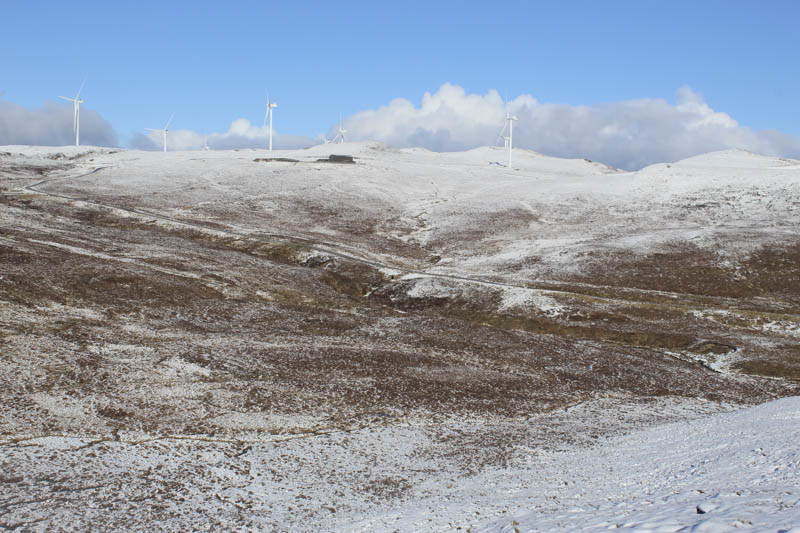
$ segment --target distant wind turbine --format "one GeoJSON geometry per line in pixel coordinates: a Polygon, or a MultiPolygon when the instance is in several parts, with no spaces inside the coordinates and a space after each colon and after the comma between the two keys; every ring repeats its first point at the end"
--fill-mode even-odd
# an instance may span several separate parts
{"type": "Polygon", "coordinates": [[[266,109],[263,126],[266,126],[267,118],[269,116],[269,150],[272,151],[273,121],[273,109],[277,107],[277,104],[270,101],[269,94],[267,94],[266,109]]]}
{"type": "Polygon", "coordinates": [[[161,132],[162,134],[163,152],[167,152],[167,136],[168,128],[174,117],[174,112],[170,118],[167,122],[163,129],[152,129],[148,128],[147,131],[161,132]]]}
{"type": "Polygon", "coordinates": [[[339,126],[338,132],[331,142],[331,143],[335,143],[338,137],[339,140],[340,138],[340,143],[344,143],[345,142],[344,135],[347,131],[347,130],[342,129],[342,118],[340,113],[340,117],[339,126]]]}
{"type": "Polygon", "coordinates": [[[73,102],[74,109],[73,126],[74,131],[75,135],[75,146],[79,146],[79,110],[80,104],[84,102],[83,100],[79,98],[83,87],[85,83],[85,79],[84,79],[74,99],[62,96],[59,97],[62,99],[73,102]]]}

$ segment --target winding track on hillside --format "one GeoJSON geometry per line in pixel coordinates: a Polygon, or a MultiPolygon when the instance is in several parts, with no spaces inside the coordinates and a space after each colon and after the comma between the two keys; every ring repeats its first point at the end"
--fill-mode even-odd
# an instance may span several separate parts
{"type": "Polygon", "coordinates": [[[49,192],[38,187],[56,181],[75,180],[95,174],[110,166],[101,166],[84,173],[43,179],[22,187],[23,191],[68,201],[81,202],[100,208],[123,211],[127,213],[189,228],[203,232],[239,238],[269,238],[304,245],[314,252],[384,270],[394,271],[402,275],[415,275],[496,287],[537,291],[544,294],[560,294],[576,297],[587,297],[607,303],[655,306],[665,309],[681,311],[695,310],[732,312],[750,317],[777,318],[788,319],[800,323],[800,315],[783,312],[774,312],[731,309],[737,302],[729,298],[619,286],[593,284],[582,282],[562,282],[550,280],[535,280],[526,284],[511,283],[478,277],[433,272],[400,266],[358,256],[342,251],[341,244],[315,240],[297,235],[270,232],[240,233],[233,230],[207,226],[201,223],[178,219],[162,214],[140,209],[105,203],[67,195],[49,192]],[[614,297],[591,293],[594,291],[613,291],[625,293],[628,298],[618,294],[614,297]],[[565,289],[565,285],[587,289],[587,292],[565,289]],[[663,302],[664,298],[670,299],[675,303],[663,302]]]}

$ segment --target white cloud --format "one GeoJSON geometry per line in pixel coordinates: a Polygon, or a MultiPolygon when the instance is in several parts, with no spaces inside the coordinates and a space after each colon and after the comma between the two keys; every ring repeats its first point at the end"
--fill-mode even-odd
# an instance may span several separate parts
{"type": "MultiPolygon", "coordinates": [[[[26,145],[61,146],[74,144],[73,115],[73,105],[69,103],[46,102],[41,108],[27,108],[9,101],[0,100],[0,145],[9,145],[13,144],[26,145]]],[[[85,107],[80,108],[80,141],[82,145],[117,146],[117,136],[110,124],[100,114],[85,107]]]]}
{"type": "Polygon", "coordinates": [[[734,148],[746,149],[768,155],[800,157],[800,139],[775,131],[756,131],[740,125],[731,116],[711,109],[701,95],[687,87],[678,89],[674,105],[662,99],[640,99],[594,106],[577,106],[562,104],[543,104],[530,95],[522,95],[506,104],[494,89],[484,95],[468,94],[459,86],[444,84],[436,93],[426,93],[419,108],[406,99],[397,99],[378,109],[359,112],[345,120],[344,128],[348,130],[348,140],[378,140],[400,147],[420,146],[437,151],[459,151],[479,146],[497,144],[506,110],[518,116],[514,129],[514,145],[550,155],[565,157],[585,157],[627,169],[634,169],[658,162],[668,162],[715,150],[734,148]]]}
{"type": "MultiPolygon", "coordinates": [[[[247,119],[239,118],[232,122],[227,132],[223,133],[211,133],[207,135],[190,130],[169,130],[167,141],[168,150],[201,150],[207,144],[210,149],[218,149],[267,148],[268,142],[269,126],[259,127],[251,124],[247,119]]],[[[311,138],[299,136],[281,135],[273,132],[273,148],[278,149],[291,149],[304,148],[318,143],[311,138]]],[[[131,143],[134,148],[146,150],[162,150],[162,132],[155,131],[137,135],[131,143]]]]}

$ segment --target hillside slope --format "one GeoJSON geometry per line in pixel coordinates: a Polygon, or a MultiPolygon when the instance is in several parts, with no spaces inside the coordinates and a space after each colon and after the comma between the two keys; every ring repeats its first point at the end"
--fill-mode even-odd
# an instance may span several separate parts
{"type": "Polygon", "coordinates": [[[532,456],[583,449],[637,430],[743,408],[798,393],[800,380],[800,172],[798,162],[731,151],[627,173],[585,160],[563,160],[520,150],[513,170],[503,167],[504,151],[492,147],[447,155],[366,142],[282,152],[249,151],[156,153],[90,148],[0,147],[0,434],[3,463],[2,523],[45,530],[66,523],[77,529],[100,529],[124,519],[130,528],[248,528],[303,530],[382,527],[419,508],[435,509],[450,501],[447,513],[431,515],[430,529],[487,523],[526,506],[473,484],[480,479],[516,494],[530,484],[532,456]],[[355,164],[331,164],[330,153],[353,155],[355,164]],[[42,501],[60,501],[57,514],[42,501]]]}

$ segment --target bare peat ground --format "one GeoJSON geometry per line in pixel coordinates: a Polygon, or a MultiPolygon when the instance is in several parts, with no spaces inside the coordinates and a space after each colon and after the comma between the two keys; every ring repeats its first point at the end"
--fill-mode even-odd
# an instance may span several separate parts
{"type": "MultiPolygon", "coordinates": [[[[285,201],[309,228],[273,213],[259,232],[242,198],[203,207],[206,189],[180,213],[144,195],[99,193],[75,176],[92,171],[91,160],[115,155],[101,152],[55,158],[0,155],[0,337],[0,526],[4,529],[257,529],[300,530],[337,529],[408,502],[479,496],[459,492],[465,481],[489,468],[521,468],[536,451],[582,447],[635,428],[689,418],[798,393],[800,377],[800,243],[765,244],[736,264],[721,263],[713,250],[681,241],[649,254],[597,249],[581,270],[543,278],[524,275],[538,260],[533,255],[482,276],[432,269],[459,242],[385,237],[419,232],[419,220],[404,219],[399,207],[356,196],[325,205],[325,197],[296,194],[285,201]],[[51,178],[30,191],[20,187],[51,178]],[[47,196],[46,190],[74,198],[47,196]]],[[[534,224],[531,215],[511,209],[476,233],[459,236],[462,249],[492,239],[486,228],[534,224]]],[[[487,505],[482,516],[466,513],[459,524],[478,523],[508,511],[487,505]]]]}

